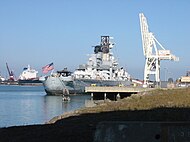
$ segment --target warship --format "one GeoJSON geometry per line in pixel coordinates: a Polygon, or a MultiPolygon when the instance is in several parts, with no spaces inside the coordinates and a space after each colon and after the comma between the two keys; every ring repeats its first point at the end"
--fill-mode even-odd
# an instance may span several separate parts
{"type": "Polygon", "coordinates": [[[79,67],[72,73],[66,69],[57,72],[45,77],[43,81],[44,88],[47,94],[50,95],[76,94],[77,94],[86,92],[85,91],[85,87],[88,86],[118,86],[122,85],[123,86],[127,86],[131,85],[131,79],[129,74],[123,67],[119,67],[118,61],[116,60],[111,51],[114,46],[114,43],[112,42],[113,38],[109,36],[101,36],[101,41],[99,45],[94,46],[94,53],[90,55],[90,56],[86,64],[79,65],[79,67]]]}

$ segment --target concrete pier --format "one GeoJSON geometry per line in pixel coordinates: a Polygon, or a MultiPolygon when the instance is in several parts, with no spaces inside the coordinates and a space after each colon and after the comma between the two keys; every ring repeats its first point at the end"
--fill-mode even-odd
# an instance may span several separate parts
{"type": "Polygon", "coordinates": [[[151,88],[133,87],[127,87],[123,86],[125,87],[113,86],[109,86],[111,87],[103,86],[105,87],[101,86],[92,86],[88,87],[85,87],[85,92],[88,92],[86,93],[91,92],[119,92],[123,93],[121,92],[126,93],[137,93],[139,92],[151,90],[151,88]]]}
{"type": "Polygon", "coordinates": [[[122,87],[114,86],[110,87],[96,86],[92,86],[88,87],[85,87],[85,91],[86,93],[90,93],[93,100],[107,100],[105,99],[115,100],[126,97],[130,96],[132,94],[136,94],[140,92],[143,92],[148,91],[153,89],[151,88],[147,88],[131,87],[122,87]]]}

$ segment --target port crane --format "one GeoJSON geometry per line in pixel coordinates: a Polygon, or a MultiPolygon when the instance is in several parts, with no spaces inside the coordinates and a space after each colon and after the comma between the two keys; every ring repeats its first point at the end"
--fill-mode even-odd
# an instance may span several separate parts
{"type": "Polygon", "coordinates": [[[9,77],[8,81],[15,81],[14,76],[14,75],[13,71],[9,69],[8,63],[6,63],[7,70],[9,75],[9,77]]]}
{"type": "Polygon", "coordinates": [[[148,86],[150,82],[150,75],[154,75],[155,76],[155,80],[157,85],[160,85],[160,61],[163,60],[168,60],[179,61],[179,57],[174,56],[176,55],[171,54],[170,50],[166,50],[161,44],[155,37],[153,33],[149,31],[147,20],[143,13],[141,13],[139,14],[140,22],[141,33],[142,39],[143,51],[145,58],[144,78],[144,86],[148,86]],[[159,47],[161,48],[158,48],[159,47]]]}

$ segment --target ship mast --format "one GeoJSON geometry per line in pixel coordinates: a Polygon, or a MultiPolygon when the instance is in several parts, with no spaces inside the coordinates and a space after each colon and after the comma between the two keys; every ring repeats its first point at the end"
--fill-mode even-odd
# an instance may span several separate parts
{"type": "Polygon", "coordinates": [[[103,55],[103,59],[104,61],[108,61],[111,59],[109,58],[110,56],[109,57],[110,49],[112,49],[114,44],[111,42],[111,39],[113,39],[109,36],[101,36],[101,43],[100,44],[103,55]]]}

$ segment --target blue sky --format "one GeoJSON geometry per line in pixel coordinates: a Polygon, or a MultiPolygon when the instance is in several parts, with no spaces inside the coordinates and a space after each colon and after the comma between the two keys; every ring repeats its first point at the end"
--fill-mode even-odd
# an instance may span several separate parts
{"type": "Polygon", "coordinates": [[[66,67],[73,71],[80,64],[86,63],[88,58],[87,54],[94,52],[92,46],[100,43],[100,36],[105,35],[113,36],[116,45],[113,51],[115,56],[118,58],[120,65],[127,69],[130,74],[136,78],[143,79],[143,76],[145,60],[143,53],[139,20],[139,13],[143,12],[146,17],[147,17],[150,31],[152,31],[161,44],[167,49],[171,50],[172,53],[180,57],[180,62],[166,61],[161,61],[161,79],[165,79],[165,75],[175,79],[185,74],[187,70],[190,70],[189,58],[190,50],[190,1],[188,0],[131,0],[0,0],[0,7],[0,69],[1,75],[6,76],[7,74],[5,63],[8,62],[9,66],[13,70],[17,76],[21,73],[23,68],[29,64],[38,71],[40,76],[42,74],[41,67],[47,64],[53,62],[56,70],[60,70],[66,67]]]}

